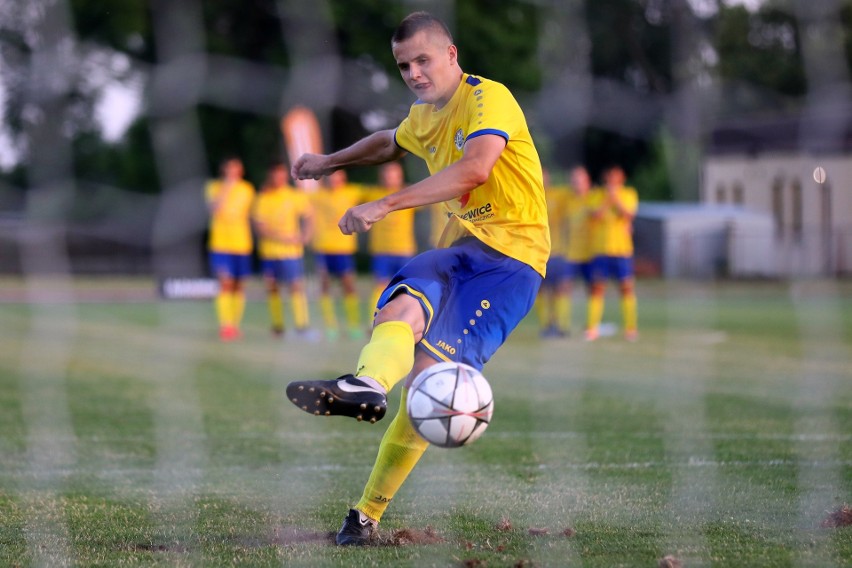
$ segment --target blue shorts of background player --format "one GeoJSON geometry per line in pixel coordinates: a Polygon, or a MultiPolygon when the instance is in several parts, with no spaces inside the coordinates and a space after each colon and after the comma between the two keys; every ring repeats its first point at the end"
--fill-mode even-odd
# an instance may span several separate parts
{"type": "Polygon", "coordinates": [[[303,259],[298,258],[292,259],[261,259],[261,271],[263,276],[279,283],[289,284],[296,280],[301,279],[304,275],[304,268],[303,259]]]}
{"type": "Polygon", "coordinates": [[[575,280],[581,278],[585,284],[589,285],[592,281],[592,261],[578,262],[567,260],[566,263],[566,276],[568,279],[575,280]]]}
{"type": "Polygon", "coordinates": [[[315,255],[315,261],[318,269],[336,277],[340,277],[345,274],[354,272],[355,268],[355,262],[353,254],[321,254],[319,253],[315,255]]]}
{"type": "Polygon", "coordinates": [[[551,288],[555,288],[567,278],[568,278],[568,262],[563,256],[553,256],[548,260],[546,268],[546,275],[542,284],[542,287],[551,288]]]}
{"type": "Polygon", "coordinates": [[[473,237],[459,240],[449,248],[427,251],[415,257],[396,274],[379,299],[379,310],[399,293],[406,293],[419,300],[426,317],[424,336],[417,346],[438,361],[454,361],[468,364],[480,370],[532,307],[542,281],[541,275],[528,265],[494,250],[473,237]]]}
{"type": "Polygon", "coordinates": [[[634,273],[632,257],[608,256],[598,256],[593,259],[591,268],[592,276],[592,281],[597,282],[608,280],[616,280],[620,282],[633,277],[634,273]]]}
{"type": "Polygon", "coordinates": [[[409,262],[412,257],[404,255],[398,255],[380,254],[372,256],[371,267],[374,277],[379,280],[388,280],[403,268],[405,264],[409,262]]]}
{"type": "Polygon", "coordinates": [[[222,276],[229,277],[233,279],[240,279],[252,275],[252,259],[251,255],[245,254],[237,254],[214,252],[210,252],[208,257],[210,269],[213,275],[218,278],[222,276]]]}

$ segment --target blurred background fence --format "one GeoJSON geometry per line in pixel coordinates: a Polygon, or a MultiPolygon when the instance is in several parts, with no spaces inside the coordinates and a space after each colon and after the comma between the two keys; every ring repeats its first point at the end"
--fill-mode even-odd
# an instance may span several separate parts
{"type": "MultiPolygon", "coordinates": [[[[414,9],[427,9],[446,19],[454,31],[463,69],[506,83],[523,105],[545,165],[559,181],[571,165],[584,162],[595,176],[609,163],[623,164],[646,206],[636,223],[637,261],[645,273],[677,277],[847,275],[852,269],[852,88],[852,0],[789,1],[775,0],[523,0],[489,1],[271,0],[128,0],[117,7],[89,0],[0,0],[0,101],[4,118],[0,132],[0,272],[8,274],[70,273],[192,276],[205,274],[203,186],[225,154],[242,156],[250,180],[259,185],[268,162],[285,154],[278,121],[292,105],[308,105],[318,116],[328,150],[339,148],[372,131],[395,126],[413,99],[396,72],[387,40],[400,18],[414,9]],[[690,222],[706,229],[685,230],[690,222]]],[[[405,163],[410,181],[426,175],[422,165],[414,159],[405,163]]],[[[355,181],[374,181],[375,173],[367,168],[351,173],[355,181]]]]}

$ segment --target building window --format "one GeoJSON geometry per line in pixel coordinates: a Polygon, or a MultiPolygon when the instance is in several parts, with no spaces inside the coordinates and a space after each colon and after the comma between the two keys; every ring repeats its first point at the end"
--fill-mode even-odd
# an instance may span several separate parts
{"type": "Polygon", "coordinates": [[[716,188],[716,203],[721,204],[725,203],[726,199],[726,195],[725,186],[720,183],[716,188]]]}
{"type": "Polygon", "coordinates": [[[792,202],[791,211],[792,215],[791,230],[794,238],[801,239],[803,226],[803,217],[802,188],[801,183],[797,178],[791,183],[792,202]]]}
{"type": "Polygon", "coordinates": [[[734,204],[739,205],[743,205],[744,199],[744,189],[741,183],[737,182],[733,187],[733,195],[732,199],[734,204]]]}
{"type": "Polygon", "coordinates": [[[773,182],[772,191],[772,210],[778,236],[783,236],[785,223],[784,216],[783,187],[783,183],[781,179],[777,179],[773,182]]]}

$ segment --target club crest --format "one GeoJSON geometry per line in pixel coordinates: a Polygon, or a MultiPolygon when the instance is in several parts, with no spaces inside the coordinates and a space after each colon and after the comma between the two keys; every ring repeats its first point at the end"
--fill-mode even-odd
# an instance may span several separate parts
{"type": "Polygon", "coordinates": [[[461,128],[456,131],[454,139],[455,147],[456,145],[457,150],[462,150],[464,143],[464,134],[461,128]]]}

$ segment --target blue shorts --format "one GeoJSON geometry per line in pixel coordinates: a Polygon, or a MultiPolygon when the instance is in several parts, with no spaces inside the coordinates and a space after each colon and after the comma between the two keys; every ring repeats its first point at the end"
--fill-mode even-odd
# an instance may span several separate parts
{"type": "Polygon", "coordinates": [[[481,369],[532,307],[542,281],[541,275],[528,265],[498,252],[472,237],[460,240],[449,248],[430,250],[415,257],[397,273],[381,295],[378,304],[379,310],[398,293],[406,293],[419,300],[426,316],[426,329],[418,347],[439,361],[457,361],[481,369]]]}
{"type": "Polygon", "coordinates": [[[290,283],[304,276],[304,270],[303,261],[300,257],[293,259],[261,259],[261,271],[264,277],[273,279],[277,282],[290,283]]]}
{"type": "Polygon", "coordinates": [[[592,279],[592,261],[578,262],[567,260],[566,263],[566,277],[575,281],[579,276],[587,284],[591,283],[592,279]]]}
{"type": "Polygon", "coordinates": [[[602,256],[598,256],[593,259],[591,263],[592,281],[598,282],[610,279],[621,281],[631,278],[634,274],[632,257],[602,256]]]}
{"type": "Polygon", "coordinates": [[[546,268],[546,276],[542,284],[543,287],[552,288],[557,286],[567,278],[568,262],[564,257],[558,256],[554,256],[548,260],[546,268]]]}
{"type": "Polygon", "coordinates": [[[237,279],[252,275],[252,257],[248,254],[237,254],[214,252],[209,252],[209,265],[212,274],[216,277],[224,276],[237,279]]]}
{"type": "Polygon", "coordinates": [[[350,254],[323,254],[317,253],[315,256],[316,265],[318,270],[326,272],[334,276],[339,277],[348,273],[354,272],[355,266],[354,255],[350,254]]]}
{"type": "Polygon", "coordinates": [[[400,271],[405,264],[410,261],[412,257],[401,255],[389,255],[381,254],[372,256],[372,271],[374,276],[379,279],[389,279],[395,274],[400,271]]]}

